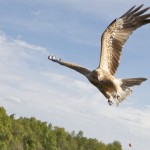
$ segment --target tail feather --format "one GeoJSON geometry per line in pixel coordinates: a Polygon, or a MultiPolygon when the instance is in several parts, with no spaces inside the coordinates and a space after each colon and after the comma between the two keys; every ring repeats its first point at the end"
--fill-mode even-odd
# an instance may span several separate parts
{"type": "Polygon", "coordinates": [[[133,92],[132,91],[130,88],[126,88],[126,89],[118,91],[117,95],[118,93],[118,95],[116,103],[118,107],[119,103],[120,103],[129,95],[133,92]]]}
{"type": "Polygon", "coordinates": [[[116,103],[118,106],[120,102],[121,103],[126,97],[132,93],[132,90],[129,88],[136,85],[140,85],[142,82],[148,80],[145,78],[125,78],[127,79],[123,79],[119,80],[122,82],[120,82],[121,86],[121,89],[117,91],[117,99],[116,103]]]}
{"type": "Polygon", "coordinates": [[[122,88],[126,87],[130,87],[136,85],[140,85],[142,82],[148,80],[145,78],[128,78],[120,80],[122,81],[122,88]]]}

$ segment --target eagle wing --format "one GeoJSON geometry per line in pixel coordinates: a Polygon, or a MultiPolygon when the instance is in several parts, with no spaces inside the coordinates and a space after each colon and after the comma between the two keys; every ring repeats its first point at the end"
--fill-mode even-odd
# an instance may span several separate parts
{"type": "Polygon", "coordinates": [[[143,5],[140,6],[136,8],[134,6],[131,8],[123,15],[118,19],[114,20],[107,28],[104,32],[101,38],[101,52],[99,68],[103,69],[109,72],[113,75],[114,75],[118,67],[120,62],[120,58],[123,46],[127,40],[130,34],[132,34],[133,31],[142,26],[146,24],[150,23],[150,13],[148,14],[144,14],[150,7],[140,10],[143,5]]]}
{"type": "Polygon", "coordinates": [[[48,59],[61,65],[65,66],[74,70],[86,76],[88,74],[92,72],[86,68],[76,64],[68,62],[63,61],[60,59],[58,59],[54,56],[48,56],[48,59]]]}

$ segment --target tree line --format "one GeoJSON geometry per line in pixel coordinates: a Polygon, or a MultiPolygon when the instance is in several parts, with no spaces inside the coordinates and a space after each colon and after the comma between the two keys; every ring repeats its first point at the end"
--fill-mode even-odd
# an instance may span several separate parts
{"type": "Polygon", "coordinates": [[[112,143],[106,144],[96,139],[84,137],[83,133],[84,132],[80,131],[76,134],[74,130],[70,133],[68,132],[63,128],[51,125],[46,122],[43,122],[33,117],[29,118],[23,117],[16,119],[14,114],[10,115],[11,116],[7,115],[6,110],[2,107],[0,107],[0,150],[122,150],[122,147],[120,142],[119,141],[115,141],[112,143]]]}

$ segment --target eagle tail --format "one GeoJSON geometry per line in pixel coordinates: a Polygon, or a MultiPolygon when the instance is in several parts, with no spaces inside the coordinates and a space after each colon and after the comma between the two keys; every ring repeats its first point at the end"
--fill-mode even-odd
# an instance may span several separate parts
{"type": "Polygon", "coordinates": [[[121,83],[120,81],[121,85],[121,88],[117,93],[118,96],[116,97],[117,101],[116,100],[117,103],[115,104],[119,105],[119,103],[123,101],[126,97],[132,93],[132,90],[129,88],[136,85],[140,85],[142,82],[148,80],[145,78],[127,78],[125,79],[120,79],[121,83]]]}
{"type": "Polygon", "coordinates": [[[115,97],[115,102],[118,107],[119,103],[121,103],[125,98],[126,100],[126,97],[132,93],[132,91],[128,86],[127,88],[123,90],[124,89],[120,89],[117,93],[117,97],[115,97]]]}
{"type": "Polygon", "coordinates": [[[136,85],[140,85],[142,82],[148,80],[145,78],[127,78],[125,79],[121,79],[122,84],[121,85],[121,86],[123,90],[129,87],[135,86],[136,85]]]}

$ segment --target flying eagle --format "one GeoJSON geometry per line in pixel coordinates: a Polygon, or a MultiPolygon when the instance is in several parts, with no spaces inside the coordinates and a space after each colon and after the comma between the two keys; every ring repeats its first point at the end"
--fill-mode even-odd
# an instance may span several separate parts
{"type": "Polygon", "coordinates": [[[144,14],[146,11],[150,9],[150,7],[143,9],[141,9],[143,5],[141,5],[138,7],[134,6],[131,8],[124,14],[119,18],[114,20],[106,29],[102,35],[101,40],[101,51],[99,67],[92,71],[91,71],[86,68],[79,65],[63,61],[60,59],[58,59],[54,56],[48,56],[48,59],[61,65],[65,66],[74,70],[80,73],[86,77],[89,81],[92,84],[97,87],[102,94],[107,98],[109,105],[112,105],[114,101],[117,105],[125,99],[128,95],[132,93],[131,87],[135,85],[139,85],[144,81],[148,79],[144,78],[134,78],[118,79],[114,77],[114,75],[118,67],[120,62],[120,58],[122,51],[123,46],[133,31],[140,27],[149,23],[150,23],[150,13],[148,14],[144,14]]]}

